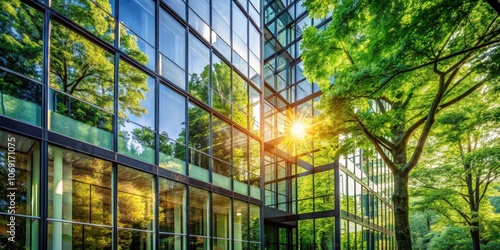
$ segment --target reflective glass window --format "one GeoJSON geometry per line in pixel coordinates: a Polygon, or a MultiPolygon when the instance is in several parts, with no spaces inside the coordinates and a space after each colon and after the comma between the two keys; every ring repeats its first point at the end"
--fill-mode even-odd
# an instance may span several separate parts
{"type": "Polygon", "coordinates": [[[112,166],[110,162],[53,146],[49,146],[48,158],[49,166],[48,172],[49,176],[48,197],[49,204],[48,217],[57,220],[88,223],[84,226],[71,223],[52,222],[49,226],[49,237],[48,244],[51,249],[73,248],[84,245],[90,248],[101,248],[106,246],[111,247],[111,241],[110,237],[112,221],[112,189],[111,180],[112,166]]]}
{"type": "MultiPolygon", "coordinates": [[[[4,67],[31,78],[41,81],[42,77],[42,49],[43,44],[42,37],[42,32],[43,14],[25,4],[18,0],[12,1],[2,1],[2,11],[0,14],[0,41],[0,67],[4,67]]],[[[0,84],[4,81],[2,76],[0,76],[0,84]]],[[[2,92],[10,89],[2,89],[2,92]]],[[[15,85],[10,88],[15,89],[15,85]]]]}
{"type": "Polygon", "coordinates": [[[159,45],[160,55],[160,73],[167,78],[182,88],[185,88],[185,73],[186,55],[186,28],[176,20],[167,12],[163,8],[160,11],[160,29],[159,33],[160,39],[159,45]]]}
{"type": "Polygon", "coordinates": [[[154,182],[153,175],[123,166],[118,166],[117,176],[118,190],[118,242],[119,248],[126,249],[152,249],[154,243],[152,230],[154,229],[153,214],[155,201],[154,200],[154,182]]]}
{"type": "Polygon", "coordinates": [[[108,111],[113,112],[114,94],[114,56],[107,51],[72,31],[59,23],[52,22],[50,51],[51,55],[50,68],[50,86],[55,89],[95,105],[108,111]]]}
{"type": "MultiPolygon", "coordinates": [[[[12,133],[0,130],[0,187],[0,211],[5,213],[26,215],[31,216],[40,216],[38,207],[39,201],[40,169],[40,146],[38,142],[29,138],[12,133]]],[[[21,223],[15,230],[25,229],[30,229],[26,228],[21,223]]],[[[1,237],[0,243],[7,243],[7,237],[1,237]]],[[[11,221],[7,221],[1,225],[6,225],[11,221]]]]}
{"type": "Polygon", "coordinates": [[[190,187],[189,192],[190,210],[189,208],[190,213],[189,230],[191,235],[190,240],[190,249],[209,249],[209,244],[210,226],[209,222],[210,214],[210,209],[209,192],[195,187],[190,187]]]}
{"type": "Polygon", "coordinates": [[[155,119],[154,121],[155,113],[155,81],[152,77],[140,70],[124,61],[120,61],[119,68],[119,97],[118,101],[119,107],[119,116],[127,119],[141,125],[153,130],[155,129],[155,119]]]}
{"type": "Polygon", "coordinates": [[[233,205],[233,224],[234,232],[235,248],[237,249],[242,249],[235,246],[242,243],[235,242],[238,241],[247,241],[248,239],[248,204],[245,202],[237,200],[234,200],[233,205]]]}
{"type": "Polygon", "coordinates": [[[247,23],[248,25],[248,20],[244,14],[234,2],[232,11],[233,15],[232,14],[233,20],[233,32],[237,35],[238,35],[244,44],[247,44],[247,34],[248,30],[247,23]]]}
{"type": "Polygon", "coordinates": [[[118,119],[119,126],[118,137],[118,152],[127,156],[143,161],[154,164],[155,154],[155,133],[147,128],[140,126],[132,122],[130,122],[124,119],[118,119]]]}
{"type": "Polygon", "coordinates": [[[190,75],[188,84],[189,92],[199,99],[209,105],[210,70],[210,50],[202,42],[197,39],[194,35],[190,34],[189,39],[189,46],[188,55],[189,61],[188,70],[190,75]]]}
{"type": "Polygon", "coordinates": [[[150,0],[143,1],[135,0],[125,0],[120,2],[120,49],[142,64],[147,65],[150,69],[155,69],[155,20],[154,16],[155,10],[155,6],[154,1],[150,0]]]}
{"type": "Polygon", "coordinates": [[[0,69],[0,104],[1,106],[0,115],[9,117],[15,119],[37,126],[41,126],[41,121],[42,85],[39,83],[31,80],[15,73],[10,73],[4,70],[0,69]]]}
{"type": "Polygon", "coordinates": [[[112,15],[115,2],[114,0],[99,1],[99,3],[92,1],[76,0],[72,1],[68,0],[53,0],[51,3],[51,7],[66,16],[97,36],[109,43],[113,43],[114,39],[114,35],[115,21],[112,15]]]}
{"type": "Polygon", "coordinates": [[[212,68],[212,104],[213,108],[228,117],[231,117],[231,68],[224,62],[214,55],[213,57],[212,68]]]}
{"type": "Polygon", "coordinates": [[[160,135],[185,143],[185,134],[186,124],[185,120],[186,102],[185,98],[170,88],[160,83],[160,104],[159,102],[160,112],[159,129],[160,135]]]}
{"type": "Polygon", "coordinates": [[[260,208],[258,205],[250,204],[249,212],[250,226],[250,241],[259,242],[260,242],[260,234],[261,230],[260,223],[261,222],[260,218],[260,208]]]}
{"type": "Polygon", "coordinates": [[[230,248],[231,229],[232,225],[231,220],[232,213],[231,212],[231,199],[228,197],[214,193],[212,196],[212,212],[213,234],[214,239],[213,246],[214,249],[225,249],[229,250],[230,248]]]}
{"type": "MultiPolygon", "coordinates": [[[[160,232],[163,232],[179,234],[186,234],[186,186],[185,184],[162,178],[160,178],[159,189],[159,195],[160,199],[159,208],[159,218],[160,232]]],[[[173,246],[181,246],[183,242],[181,241],[177,242],[174,238],[173,246]]],[[[179,248],[175,247],[175,249],[181,249],[179,248]]]]}

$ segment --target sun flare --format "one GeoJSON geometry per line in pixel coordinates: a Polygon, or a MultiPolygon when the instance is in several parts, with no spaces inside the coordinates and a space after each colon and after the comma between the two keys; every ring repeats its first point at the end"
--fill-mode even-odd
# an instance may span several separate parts
{"type": "Polygon", "coordinates": [[[304,138],[306,134],[306,127],[302,122],[298,121],[296,121],[296,122],[292,124],[291,129],[291,133],[294,137],[299,138],[304,138]]]}

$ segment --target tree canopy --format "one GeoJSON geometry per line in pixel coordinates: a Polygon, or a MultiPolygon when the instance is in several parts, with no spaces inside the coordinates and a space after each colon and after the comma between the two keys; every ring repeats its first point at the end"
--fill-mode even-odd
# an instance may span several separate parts
{"type": "Polygon", "coordinates": [[[373,147],[391,170],[395,179],[393,199],[396,224],[396,237],[399,249],[412,249],[408,219],[408,174],[418,163],[438,113],[460,101],[472,93],[479,90],[487,83],[492,89],[498,88],[500,59],[500,21],[497,14],[486,1],[337,1],[309,0],[304,2],[311,15],[316,18],[331,14],[331,21],[323,28],[309,27],[304,32],[302,45],[305,74],[312,82],[318,82],[323,92],[321,102],[322,116],[318,127],[324,138],[329,138],[334,152],[338,154],[346,153],[357,147],[373,147]]]}

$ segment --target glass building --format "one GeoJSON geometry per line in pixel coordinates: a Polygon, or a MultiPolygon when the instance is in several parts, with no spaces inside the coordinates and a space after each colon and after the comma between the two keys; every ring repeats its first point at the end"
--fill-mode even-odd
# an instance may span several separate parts
{"type": "Polygon", "coordinates": [[[290,135],[290,126],[300,118],[313,120],[318,113],[315,106],[321,95],[317,86],[303,78],[300,57],[301,28],[305,25],[326,25],[329,20],[310,20],[300,1],[218,0],[2,0],[0,4],[0,226],[0,249],[341,249],[394,249],[391,203],[387,194],[391,192],[391,177],[381,160],[360,150],[355,154],[333,160],[311,134],[301,139],[290,135]]]}

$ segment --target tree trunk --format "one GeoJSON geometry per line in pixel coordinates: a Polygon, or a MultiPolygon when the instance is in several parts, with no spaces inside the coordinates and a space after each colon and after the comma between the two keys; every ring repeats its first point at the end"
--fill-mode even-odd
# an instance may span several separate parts
{"type": "Polygon", "coordinates": [[[392,199],[394,206],[395,230],[397,245],[397,250],[412,250],[411,237],[409,218],[409,206],[408,183],[408,175],[398,172],[393,174],[394,178],[394,191],[392,199]]]}
{"type": "Polygon", "coordinates": [[[480,250],[480,237],[479,228],[479,224],[478,222],[474,222],[471,224],[471,228],[470,233],[472,238],[473,250],[480,250]]]}

